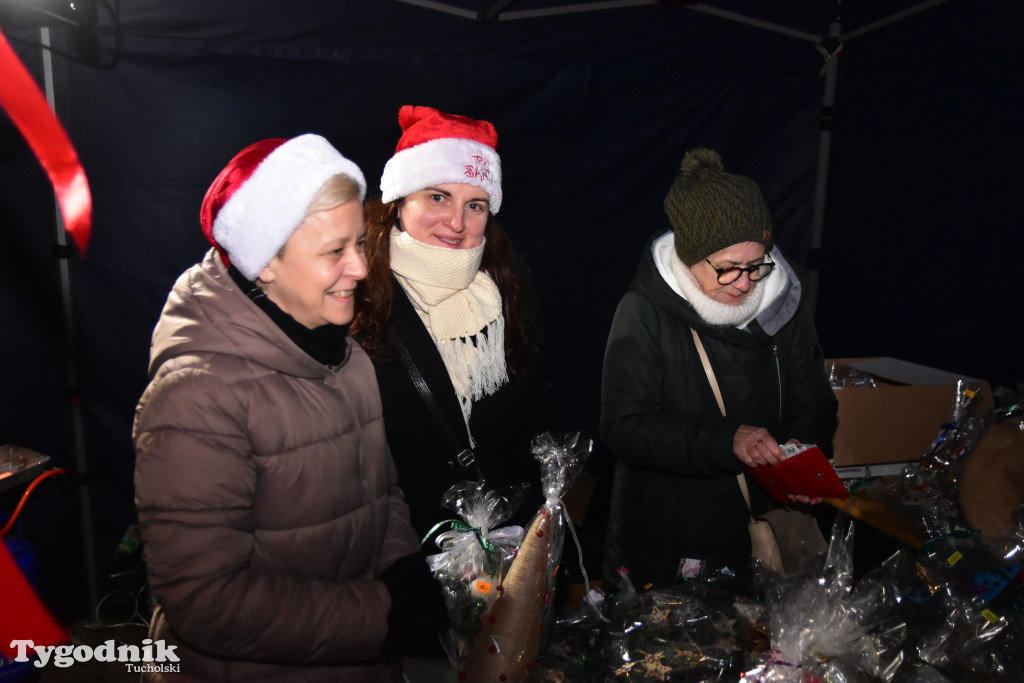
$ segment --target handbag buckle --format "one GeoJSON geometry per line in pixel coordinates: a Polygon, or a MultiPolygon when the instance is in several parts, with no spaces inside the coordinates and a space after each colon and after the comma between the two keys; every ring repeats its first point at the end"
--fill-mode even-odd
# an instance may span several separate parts
{"type": "Polygon", "coordinates": [[[457,454],[457,459],[460,465],[464,467],[469,467],[475,460],[475,455],[471,449],[465,449],[457,454]]]}

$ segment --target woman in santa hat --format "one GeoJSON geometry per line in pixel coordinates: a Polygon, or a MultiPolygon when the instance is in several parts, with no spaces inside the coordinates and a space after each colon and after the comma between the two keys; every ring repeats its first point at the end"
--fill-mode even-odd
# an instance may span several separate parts
{"type": "Polygon", "coordinates": [[[519,509],[526,520],[534,513],[542,500],[539,489],[539,467],[531,452],[530,440],[549,429],[552,410],[538,344],[539,336],[527,304],[527,285],[505,230],[494,220],[503,202],[500,158],[496,151],[497,135],[491,123],[420,106],[403,106],[398,117],[403,133],[381,176],[381,199],[368,201],[366,209],[368,275],[360,285],[361,299],[353,329],[373,360],[383,400],[387,436],[416,529],[422,538],[453,513],[442,507],[442,494],[459,479],[484,479],[491,490],[529,483],[533,494],[519,509]]]}
{"type": "Polygon", "coordinates": [[[356,285],[366,274],[362,204],[366,185],[361,171],[320,136],[308,134],[288,140],[263,140],[238,153],[210,186],[201,209],[202,230],[214,247],[176,282],[153,333],[149,385],[139,403],[135,419],[136,497],[150,587],[157,603],[149,635],[173,649],[180,662],[144,676],[149,680],[202,681],[392,681],[398,672],[382,660],[436,638],[447,625],[442,594],[421,556],[386,444],[379,395],[369,358],[349,337],[356,285]]]}

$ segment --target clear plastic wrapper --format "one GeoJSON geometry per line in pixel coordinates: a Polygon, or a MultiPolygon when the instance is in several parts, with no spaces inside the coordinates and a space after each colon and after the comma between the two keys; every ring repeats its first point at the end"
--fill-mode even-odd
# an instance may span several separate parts
{"type": "Polygon", "coordinates": [[[48,461],[49,457],[24,447],[13,445],[1,445],[0,450],[0,479],[8,477],[30,469],[48,461]]]}
{"type": "MultiPolygon", "coordinates": [[[[1024,611],[1020,581],[1007,580],[994,587],[987,572],[978,572],[979,564],[968,556],[979,557],[977,548],[971,548],[977,537],[949,538],[922,551],[900,550],[864,577],[885,591],[883,601],[889,604],[895,601],[899,613],[907,625],[907,638],[904,648],[904,659],[913,666],[906,666],[898,672],[895,682],[936,683],[955,681],[1024,680],[1024,644],[1021,640],[1024,611]]],[[[1008,572],[1018,573],[1019,567],[1008,572]]]]}
{"type": "Polygon", "coordinates": [[[935,485],[934,479],[926,475],[916,463],[905,467],[899,476],[878,478],[869,481],[857,489],[873,498],[899,508],[908,516],[917,520],[921,532],[927,539],[949,534],[958,527],[960,516],[955,499],[950,497],[950,492],[935,485]]]}
{"type": "Polygon", "coordinates": [[[829,370],[829,383],[833,389],[839,389],[847,386],[876,387],[876,382],[873,376],[868,373],[862,371],[845,365],[839,364],[833,361],[830,365],[829,370]]]}
{"type": "Polygon", "coordinates": [[[898,683],[957,683],[946,676],[942,672],[923,662],[913,662],[907,666],[898,679],[898,683]]]}
{"type": "Polygon", "coordinates": [[[993,397],[997,405],[993,412],[993,419],[1003,420],[1016,417],[1020,418],[1024,418],[1024,381],[1017,384],[1015,388],[999,387],[993,389],[993,397]]]}
{"type": "Polygon", "coordinates": [[[905,624],[895,611],[896,604],[884,587],[869,579],[854,586],[852,557],[853,523],[844,515],[839,515],[833,528],[832,538],[822,574],[818,579],[781,582],[765,596],[770,623],[771,652],[761,666],[747,672],[747,679],[776,683],[804,682],[817,680],[852,683],[856,681],[892,681],[903,660],[902,644],[906,637],[905,624]]]}
{"type": "Polygon", "coordinates": [[[951,409],[950,421],[942,424],[939,432],[917,464],[922,473],[929,477],[931,483],[943,493],[946,498],[954,499],[954,493],[958,484],[962,462],[986,429],[990,420],[989,416],[973,416],[972,412],[980,390],[980,386],[959,380],[951,409]]]}
{"type": "Polygon", "coordinates": [[[612,681],[682,681],[707,683],[749,681],[764,683],[938,683],[970,681],[1024,681],[1024,577],[1017,566],[1006,567],[1000,586],[992,587],[992,574],[977,546],[978,535],[953,535],[919,550],[903,548],[853,582],[853,523],[841,514],[833,528],[829,552],[820,575],[786,579],[762,570],[743,580],[727,571],[710,569],[669,589],[637,592],[624,570],[616,582],[606,584],[600,619],[594,617],[592,605],[578,605],[560,621],[533,680],[605,683],[612,681]]]}
{"type": "Polygon", "coordinates": [[[604,671],[596,674],[592,668],[586,681],[736,681],[742,676],[750,647],[763,652],[768,644],[763,629],[752,628],[747,618],[763,618],[763,606],[753,601],[743,601],[748,610],[744,614],[738,609],[735,595],[712,582],[690,581],[665,589],[637,592],[630,581],[626,570],[620,570],[619,578],[604,603],[605,622],[600,626],[599,652],[604,671]]]}
{"type": "MultiPolygon", "coordinates": [[[[918,555],[915,564],[916,573],[924,590],[940,611],[941,617],[932,621],[921,633],[916,645],[916,657],[944,671],[965,666],[973,657],[977,659],[977,666],[988,668],[993,664],[992,656],[1003,650],[1004,633],[1010,624],[1005,610],[991,604],[998,594],[1010,584],[1012,577],[996,583],[985,558],[977,547],[976,537],[952,537],[932,544],[918,555]]],[[[971,675],[980,677],[993,671],[972,670],[971,675]]],[[[1014,576],[1022,569],[1017,564],[1010,573],[1014,576]]]]}
{"type": "Polygon", "coordinates": [[[561,499],[581,471],[593,447],[593,442],[574,433],[557,438],[547,432],[535,438],[532,444],[533,455],[540,463],[542,491],[546,500],[534,517],[497,589],[497,596],[484,615],[475,642],[463,659],[459,677],[472,681],[500,680],[510,682],[525,680],[536,666],[542,640],[554,614],[555,571],[561,556],[566,528],[573,529],[561,499]]]}
{"type": "Polygon", "coordinates": [[[963,465],[958,499],[961,511],[970,528],[979,530],[984,551],[996,562],[1003,565],[1021,562],[1024,557],[1024,417],[999,415],[998,409],[993,411],[990,424],[963,465]]]}
{"type": "Polygon", "coordinates": [[[600,643],[606,619],[601,611],[605,595],[598,587],[591,592],[595,599],[585,599],[574,605],[563,606],[557,613],[546,645],[537,663],[532,680],[584,683],[591,681],[603,681],[603,662],[600,656],[600,643]]]}
{"type": "Polygon", "coordinates": [[[1002,565],[1016,564],[1024,562],[1024,506],[1021,506],[1010,515],[1010,522],[1011,532],[1005,535],[991,536],[981,536],[979,542],[985,553],[1002,565]]]}
{"type": "Polygon", "coordinates": [[[951,406],[950,421],[939,425],[936,437],[919,460],[903,468],[900,476],[875,478],[855,488],[875,499],[891,504],[919,522],[918,527],[925,538],[935,538],[969,530],[965,524],[958,502],[959,484],[965,458],[984,433],[991,420],[988,415],[971,415],[979,388],[960,381],[951,406]]]}
{"type": "Polygon", "coordinates": [[[442,645],[454,666],[468,651],[480,627],[480,619],[497,597],[497,590],[522,540],[524,530],[517,526],[499,526],[513,515],[521,503],[521,489],[488,490],[484,481],[463,481],[452,486],[444,495],[442,501],[444,507],[456,513],[458,517],[434,528],[439,532],[434,541],[440,552],[427,558],[435,577],[444,585],[451,629],[442,636],[442,645]]]}

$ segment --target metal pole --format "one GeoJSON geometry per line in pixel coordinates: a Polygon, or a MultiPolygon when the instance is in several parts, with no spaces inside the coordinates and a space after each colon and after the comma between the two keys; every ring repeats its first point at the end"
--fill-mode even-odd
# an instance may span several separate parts
{"type": "Polygon", "coordinates": [[[823,101],[820,122],[819,143],[814,202],[812,215],[810,252],[808,258],[807,291],[810,310],[815,312],[822,261],[822,248],[830,156],[830,147],[835,115],[835,105],[839,55],[842,45],[840,38],[841,32],[841,0],[837,0],[835,4],[836,9],[829,27],[828,37],[823,40],[819,47],[825,56],[826,62],[823,71],[825,78],[823,101]]]}
{"type": "MultiPolygon", "coordinates": [[[[69,388],[75,462],[78,476],[79,503],[81,516],[82,536],[88,595],[90,610],[94,613],[99,603],[99,583],[95,549],[96,547],[90,490],[88,461],[85,446],[84,422],[80,400],[80,391],[71,290],[71,275],[69,261],[71,252],[62,213],[55,201],[55,236],[58,254],[58,265],[61,284],[65,362],[69,388]]],[[[46,98],[51,108],[56,112],[53,71],[49,27],[40,28],[41,35],[44,86],[46,98]]]]}

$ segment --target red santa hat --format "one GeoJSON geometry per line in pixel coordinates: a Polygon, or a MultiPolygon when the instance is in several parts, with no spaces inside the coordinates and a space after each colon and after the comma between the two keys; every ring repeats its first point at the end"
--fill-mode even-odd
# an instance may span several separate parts
{"type": "Polygon", "coordinates": [[[357,165],[342,155],[323,137],[313,134],[305,134],[291,139],[266,139],[248,146],[234,157],[211,184],[202,203],[200,218],[203,232],[219,253],[225,265],[233,265],[248,279],[255,280],[304,220],[311,201],[327,180],[336,175],[346,175],[358,184],[360,201],[364,200],[366,187],[364,176],[357,165]]]}
{"type": "Polygon", "coordinates": [[[431,107],[406,105],[400,108],[398,119],[403,132],[397,146],[395,155],[386,163],[381,179],[382,202],[391,202],[428,187],[446,183],[461,183],[473,185],[488,193],[490,214],[498,214],[502,200],[500,159],[496,151],[497,135],[494,126],[489,122],[446,113],[431,107]]]}

